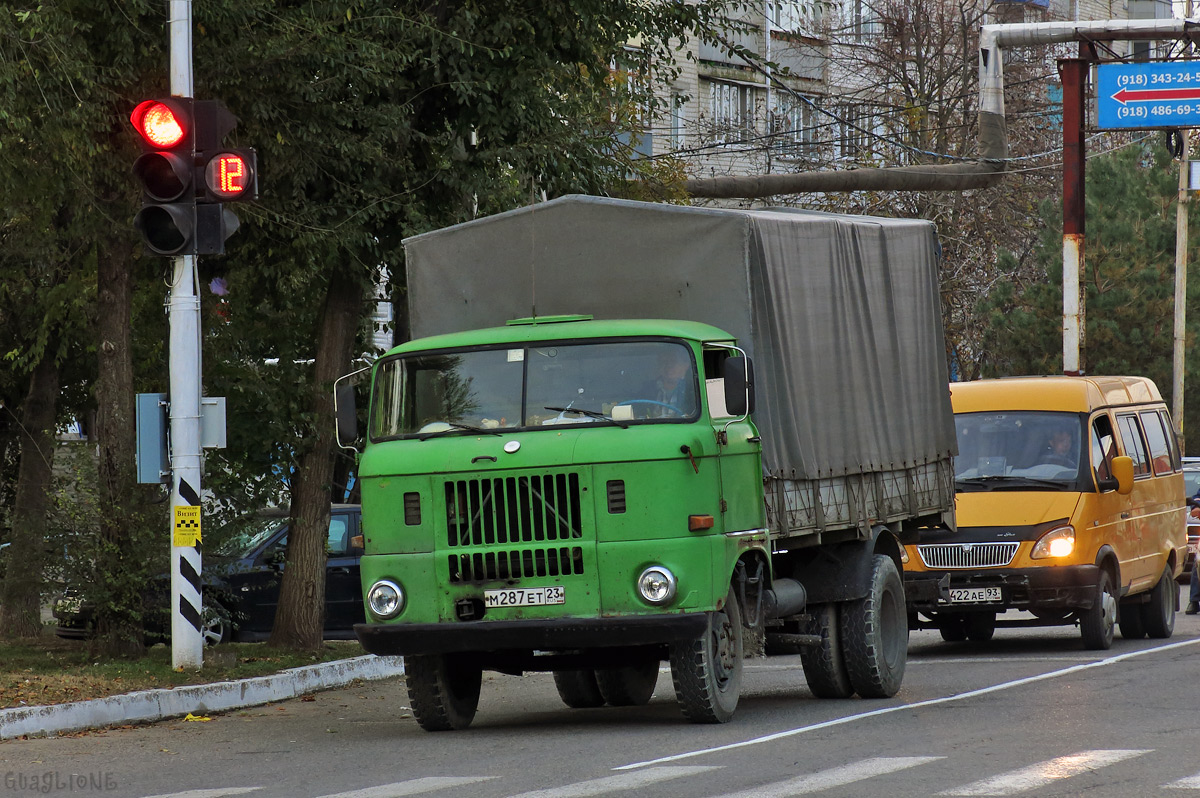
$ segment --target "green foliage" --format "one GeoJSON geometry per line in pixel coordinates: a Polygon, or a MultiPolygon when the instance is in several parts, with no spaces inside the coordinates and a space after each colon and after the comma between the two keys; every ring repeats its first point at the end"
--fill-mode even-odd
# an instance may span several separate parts
{"type": "MultiPolygon", "coordinates": [[[[1086,334],[1082,356],[1087,374],[1141,374],[1152,378],[1169,400],[1172,383],[1176,209],[1178,166],[1160,145],[1134,146],[1087,161],[1086,188],[1085,268],[1080,280],[1086,292],[1086,334]]],[[[1040,211],[1045,224],[1035,256],[1041,267],[1042,279],[1026,282],[1011,280],[998,283],[977,309],[988,321],[983,376],[1060,373],[1062,368],[1062,263],[1061,206],[1057,199],[1043,201],[1040,211]]],[[[1189,219],[1188,342],[1193,340],[1199,325],[1200,227],[1193,209],[1189,219]]],[[[1185,407],[1184,430],[1200,425],[1200,408],[1185,407]]],[[[1008,254],[997,265],[1009,277],[1016,273],[1016,259],[1008,254]]],[[[1185,385],[1198,376],[1196,358],[1187,356],[1185,385]]]]}

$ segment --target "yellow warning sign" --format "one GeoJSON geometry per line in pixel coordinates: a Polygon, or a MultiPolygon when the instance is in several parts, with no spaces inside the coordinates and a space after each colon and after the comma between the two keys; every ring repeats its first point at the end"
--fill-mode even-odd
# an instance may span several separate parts
{"type": "Polygon", "coordinates": [[[201,508],[197,506],[174,506],[173,545],[177,547],[191,547],[201,541],[201,508]]]}

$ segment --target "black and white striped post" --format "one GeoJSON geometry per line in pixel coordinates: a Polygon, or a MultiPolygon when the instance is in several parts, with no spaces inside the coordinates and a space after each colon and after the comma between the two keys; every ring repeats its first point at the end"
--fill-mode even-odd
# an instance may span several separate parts
{"type": "MultiPolygon", "coordinates": [[[[200,504],[201,450],[201,354],[199,286],[195,255],[186,255],[173,258],[173,277],[169,301],[170,443],[172,477],[171,584],[171,603],[172,666],[176,669],[199,669],[203,663],[201,583],[201,508],[200,504]]],[[[169,0],[170,86],[172,96],[193,97],[191,29],[191,0],[169,0]]]]}

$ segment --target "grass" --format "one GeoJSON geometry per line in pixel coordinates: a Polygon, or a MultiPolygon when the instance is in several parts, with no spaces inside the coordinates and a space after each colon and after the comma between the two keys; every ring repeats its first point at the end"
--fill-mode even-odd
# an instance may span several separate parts
{"type": "Polygon", "coordinates": [[[32,642],[0,642],[0,709],[6,708],[55,704],[92,699],[140,690],[207,683],[267,675],[291,668],[359,656],[365,653],[358,642],[327,641],[318,655],[302,654],[267,647],[262,643],[231,643],[205,649],[203,668],[198,671],[177,672],[171,668],[171,647],[160,644],[148,649],[145,657],[135,660],[107,660],[89,655],[88,642],[58,639],[49,628],[40,639],[32,642]]]}

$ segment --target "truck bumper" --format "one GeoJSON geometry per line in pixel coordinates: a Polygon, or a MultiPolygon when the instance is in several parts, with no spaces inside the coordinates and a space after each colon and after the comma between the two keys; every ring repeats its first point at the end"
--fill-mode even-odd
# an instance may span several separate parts
{"type": "Polygon", "coordinates": [[[364,649],[373,654],[413,656],[469,652],[516,650],[560,651],[578,649],[639,646],[685,642],[699,637],[708,629],[708,615],[702,612],[683,614],[610,618],[578,618],[414,624],[363,623],[355,625],[354,629],[364,649]]]}
{"type": "Polygon", "coordinates": [[[1006,570],[1002,572],[966,571],[906,572],[905,577],[905,590],[909,611],[966,611],[984,609],[1004,610],[1009,609],[1042,609],[1049,610],[1090,608],[1095,600],[1100,570],[1095,564],[1006,570]],[[1000,587],[1002,598],[1000,602],[970,604],[949,602],[949,588],[969,588],[1000,587]]]}

